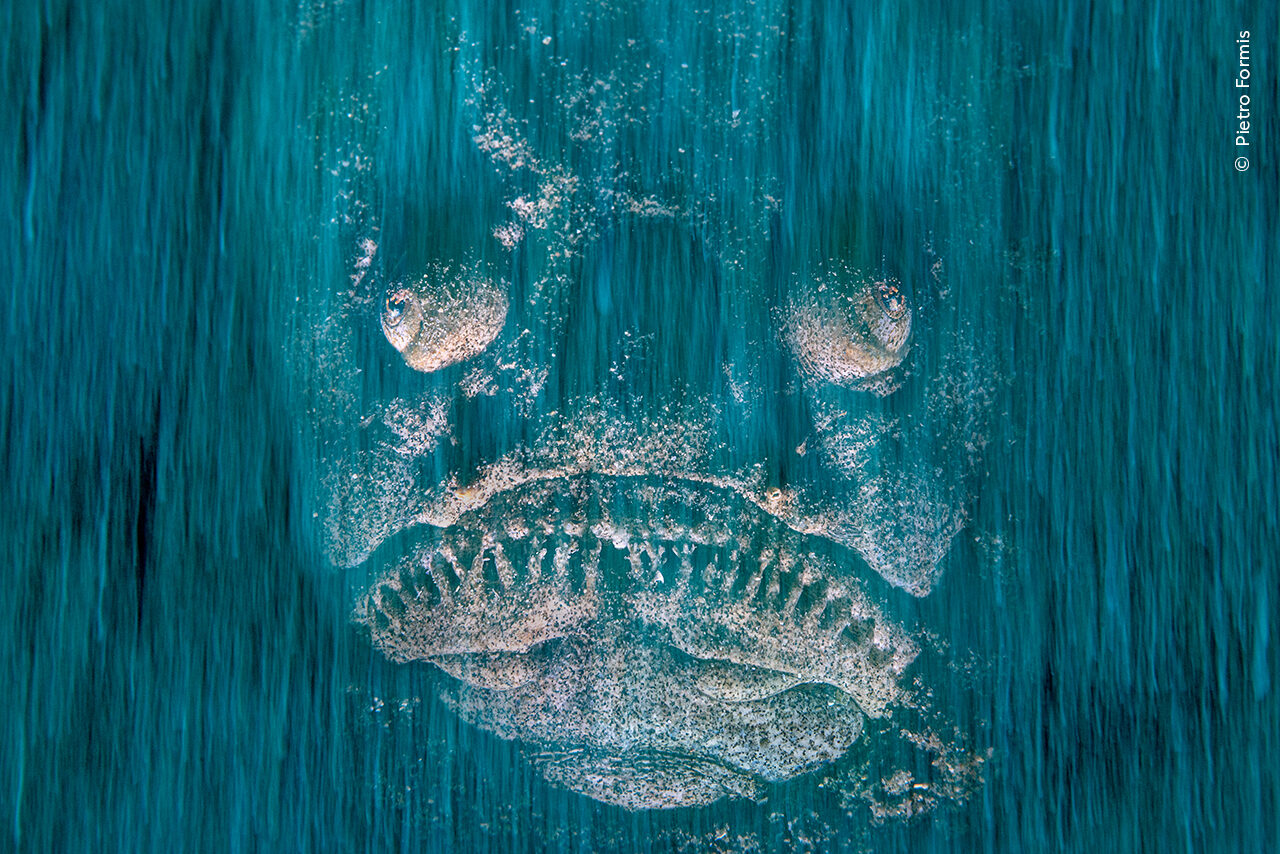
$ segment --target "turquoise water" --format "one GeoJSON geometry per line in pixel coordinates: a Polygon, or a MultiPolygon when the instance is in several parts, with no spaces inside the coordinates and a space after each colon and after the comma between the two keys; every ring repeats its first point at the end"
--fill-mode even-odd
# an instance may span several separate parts
{"type": "Polygon", "coordinates": [[[820,4],[298,4],[77,5],[15,2],[4,7],[1,208],[11,270],[1,404],[10,593],[0,606],[6,700],[0,726],[0,840],[11,850],[793,851],[1265,850],[1277,834],[1276,556],[1277,195],[1274,166],[1277,12],[1259,5],[920,4],[909,10],[820,4]],[[423,555],[537,552],[527,528],[565,546],[568,576],[596,579],[605,615],[579,619],[576,593],[486,564],[479,582],[415,569],[423,555]],[[822,617],[821,596],[839,586],[863,609],[841,646],[812,628],[781,636],[776,611],[822,617]],[[1237,146],[1241,30],[1249,31],[1250,146],[1237,146]],[[743,567],[794,553],[818,582],[781,572],[754,586],[743,567]],[[513,627],[549,602],[566,622],[522,646],[513,627]],[[686,595],[675,559],[642,555],[642,545],[687,550],[703,573],[686,595]],[[415,306],[435,307],[436,337],[397,338],[415,306]],[[703,565],[728,572],[721,596],[703,565]]]}

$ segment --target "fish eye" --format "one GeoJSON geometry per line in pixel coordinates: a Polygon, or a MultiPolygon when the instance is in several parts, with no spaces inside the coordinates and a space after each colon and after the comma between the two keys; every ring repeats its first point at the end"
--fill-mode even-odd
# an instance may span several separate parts
{"type": "Polygon", "coordinates": [[[906,311],[906,301],[897,284],[891,280],[882,280],[875,283],[874,292],[878,303],[883,311],[892,319],[900,319],[906,311]]]}
{"type": "Polygon", "coordinates": [[[431,372],[475,356],[484,351],[500,333],[505,323],[508,306],[505,284],[485,276],[479,269],[467,268],[451,272],[448,267],[433,266],[413,285],[398,288],[387,295],[381,318],[382,332],[411,368],[424,372],[431,372]]]}
{"type": "Polygon", "coordinates": [[[909,348],[911,313],[907,297],[897,279],[886,276],[880,279],[865,276],[847,265],[833,262],[824,269],[820,267],[812,281],[800,283],[782,322],[784,339],[806,372],[825,381],[853,388],[862,388],[901,363],[909,348]]]}
{"type": "Polygon", "coordinates": [[[400,322],[412,296],[407,290],[401,289],[389,295],[386,299],[384,317],[387,323],[394,325],[400,322]]]}

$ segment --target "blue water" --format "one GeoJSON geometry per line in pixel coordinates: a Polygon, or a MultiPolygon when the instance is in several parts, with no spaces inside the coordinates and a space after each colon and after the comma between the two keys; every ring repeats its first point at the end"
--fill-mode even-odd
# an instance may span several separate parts
{"type": "MultiPolygon", "coordinates": [[[[7,592],[0,605],[4,692],[0,745],[0,841],[11,851],[124,851],[1262,851],[1280,834],[1280,705],[1277,701],[1277,348],[1276,10],[1261,4],[918,4],[911,9],[823,4],[298,3],[76,4],[16,1],[3,5],[0,212],[10,271],[0,392],[7,592]],[[852,579],[921,649],[901,683],[918,692],[866,726],[848,753],[708,805],[632,810],[545,779],[538,754],[604,745],[622,723],[605,715],[583,742],[463,721],[486,701],[426,661],[394,662],[366,592],[407,555],[452,534],[410,516],[476,497],[482,471],[547,447],[546,430],[561,435],[557,460],[590,453],[592,475],[631,453],[651,477],[673,459],[767,522],[754,537],[790,537],[792,496],[845,526],[813,547],[837,579],[852,579]],[[833,378],[798,355],[806,286],[896,281],[911,308],[911,346],[872,381],[833,378]],[[416,371],[383,333],[387,296],[426,277],[467,294],[472,278],[502,283],[506,319],[454,364],[416,371]],[[1236,147],[1240,31],[1250,31],[1251,142],[1236,147]],[[929,730],[941,746],[923,747],[902,733],[929,730]]],[[[590,512],[637,513],[623,487],[590,512]]],[[[578,637],[606,653],[614,634],[578,637]]]]}

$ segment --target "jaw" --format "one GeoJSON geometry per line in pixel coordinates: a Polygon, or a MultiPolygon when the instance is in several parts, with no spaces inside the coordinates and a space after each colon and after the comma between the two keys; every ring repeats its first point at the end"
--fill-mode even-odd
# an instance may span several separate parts
{"type": "Polygon", "coordinates": [[[538,765],[548,779],[593,797],[633,808],[710,802],[727,794],[753,796],[762,781],[781,781],[843,755],[861,733],[863,716],[884,717],[899,697],[899,679],[919,650],[904,631],[888,619],[862,583],[840,571],[815,543],[730,490],[653,477],[582,475],[522,484],[494,496],[413,544],[361,598],[356,613],[377,648],[396,662],[431,662],[457,680],[445,696],[462,717],[505,738],[517,739],[549,757],[538,765]]]}
{"type": "Polygon", "coordinates": [[[764,783],[782,781],[843,756],[861,734],[864,716],[851,698],[832,688],[777,680],[756,692],[729,700],[706,689],[725,684],[725,665],[688,657],[635,624],[609,627],[591,639],[565,639],[545,644],[525,655],[531,678],[514,687],[481,688],[469,682],[454,683],[444,698],[462,718],[490,732],[535,747],[534,764],[549,781],[588,796],[633,809],[704,804],[726,796],[759,797],[764,783]]]}

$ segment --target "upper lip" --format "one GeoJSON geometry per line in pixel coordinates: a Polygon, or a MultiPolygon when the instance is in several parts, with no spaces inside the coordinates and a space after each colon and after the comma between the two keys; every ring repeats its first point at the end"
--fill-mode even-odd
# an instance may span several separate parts
{"type": "Polygon", "coordinates": [[[576,405],[571,416],[551,413],[540,436],[466,475],[460,472],[426,481],[423,477],[444,459],[440,441],[451,432],[448,404],[429,403],[422,408],[392,407],[405,424],[383,416],[389,435],[368,435],[373,444],[336,469],[335,489],[331,492],[329,551],[336,565],[355,566],[364,562],[386,540],[414,528],[445,530],[469,515],[480,515],[494,499],[534,484],[562,483],[585,476],[618,479],[646,479],[681,485],[692,495],[730,495],[798,534],[821,539],[855,552],[865,566],[889,583],[919,597],[928,592],[961,516],[931,502],[930,484],[882,474],[848,488],[839,499],[823,491],[822,485],[772,483],[762,465],[727,470],[714,462],[711,420],[692,416],[633,424],[603,404],[576,405]]]}
{"type": "MultiPolygon", "coordinates": [[[[858,552],[866,560],[870,560],[865,508],[854,506],[836,506],[815,499],[802,487],[770,485],[759,472],[748,470],[724,474],[632,464],[602,465],[581,460],[568,460],[556,465],[530,465],[510,456],[482,469],[477,476],[462,486],[454,478],[427,489],[399,508],[397,520],[368,533],[367,538],[345,553],[347,559],[337,561],[352,566],[363,562],[384,540],[398,532],[420,525],[443,530],[455,525],[467,514],[480,512],[496,498],[532,484],[558,482],[586,476],[620,479],[651,479],[686,486],[693,490],[716,491],[731,494],[800,535],[820,538],[858,552]]],[[[887,581],[916,595],[927,593],[931,577],[925,572],[918,582],[886,576],[887,581]]],[[[891,552],[892,543],[876,543],[876,547],[891,552]]],[[[872,564],[872,568],[884,576],[884,567],[872,564]]],[[[944,549],[948,537],[937,544],[944,549]]]]}

